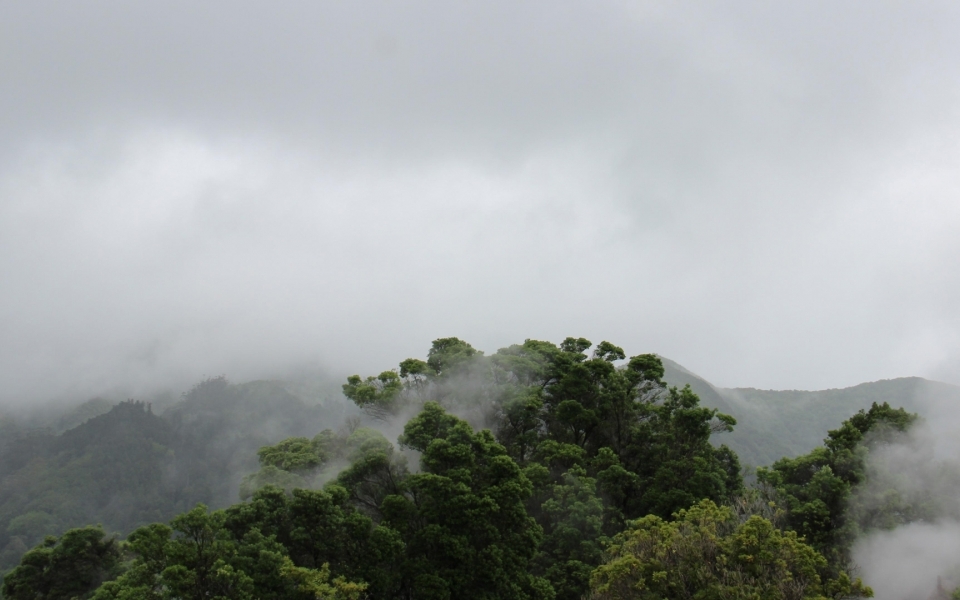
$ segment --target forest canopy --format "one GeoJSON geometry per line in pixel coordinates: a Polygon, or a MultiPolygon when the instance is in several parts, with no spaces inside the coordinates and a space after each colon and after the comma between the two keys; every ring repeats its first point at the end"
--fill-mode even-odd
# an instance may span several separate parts
{"type": "Polygon", "coordinates": [[[757,473],[757,485],[746,486],[736,452],[711,440],[738,425],[733,417],[702,405],[692,389],[667,386],[661,359],[652,353],[629,356],[615,344],[570,337],[557,344],[529,339],[488,356],[458,338],[437,339],[422,359],[410,358],[376,375],[348,377],[342,392],[364,412],[338,429],[291,437],[251,452],[261,467],[240,482],[241,502],[213,512],[200,504],[169,520],[140,526],[122,540],[95,527],[71,530],[34,548],[4,577],[3,597],[21,599],[68,597],[106,599],[158,598],[526,599],[633,598],[835,598],[871,596],[870,588],[849,574],[851,539],[879,523],[876,516],[849,516],[848,499],[864,478],[864,461],[874,445],[887,443],[908,430],[916,416],[883,403],[857,414],[829,433],[824,446],[802,457],[784,459],[757,473]],[[394,442],[382,432],[402,430],[394,442]]]}

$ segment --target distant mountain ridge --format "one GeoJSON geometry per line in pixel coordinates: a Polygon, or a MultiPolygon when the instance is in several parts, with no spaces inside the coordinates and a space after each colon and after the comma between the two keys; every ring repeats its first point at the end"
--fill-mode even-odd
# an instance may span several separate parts
{"type": "Polygon", "coordinates": [[[828,432],[861,409],[866,409],[874,402],[887,402],[892,406],[923,414],[924,400],[932,398],[960,403],[960,387],[917,377],[908,377],[864,383],[847,388],[812,391],[788,390],[763,390],[752,388],[719,388],[669,358],[662,357],[665,369],[664,379],[670,384],[681,387],[688,384],[700,396],[702,404],[733,416],[739,420],[734,432],[717,436],[716,441],[727,445],[737,452],[743,464],[754,466],[768,465],[782,457],[793,457],[808,452],[822,443],[828,432]]]}
{"type": "MultiPolygon", "coordinates": [[[[215,508],[237,501],[240,478],[258,468],[257,449],[292,436],[311,437],[325,428],[335,428],[357,409],[345,401],[304,402],[305,395],[293,393],[288,383],[264,380],[232,385],[221,377],[206,380],[163,409],[144,402],[112,403],[99,397],[59,414],[48,411],[32,422],[43,427],[20,427],[0,413],[0,573],[16,564],[24,552],[49,534],[58,534],[67,528],[99,522],[111,531],[127,532],[144,523],[165,520],[201,501],[215,508]]],[[[808,452],[820,444],[828,431],[873,402],[884,402],[923,414],[923,398],[936,397],[960,404],[960,387],[913,377],[865,383],[848,388],[817,391],[777,391],[748,388],[720,389],[674,361],[662,357],[667,383],[678,386],[690,385],[703,405],[733,416],[739,421],[733,433],[717,434],[714,442],[732,447],[744,465],[760,466],[808,452]]]]}
{"type": "Polygon", "coordinates": [[[16,564],[23,553],[48,535],[92,523],[101,523],[107,530],[127,533],[140,525],[165,521],[201,502],[216,509],[236,502],[241,476],[258,469],[257,449],[291,436],[314,435],[324,428],[336,428],[347,415],[347,403],[307,404],[280,383],[266,380],[234,385],[220,377],[201,382],[161,414],[156,414],[148,402],[126,401],[112,406],[98,398],[79,406],[42,429],[17,429],[8,421],[0,436],[0,573],[16,564]],[[59,428],[83,419],[80,423],[61,432],[59,428]]]}

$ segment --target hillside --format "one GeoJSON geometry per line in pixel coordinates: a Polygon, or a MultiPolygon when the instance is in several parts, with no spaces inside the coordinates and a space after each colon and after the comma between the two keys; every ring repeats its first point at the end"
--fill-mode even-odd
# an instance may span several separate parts
{"type": "MultiPolygon", "coordinates": [[[[90,523],[102,523],[108,531],[128,532],[142,524],[166,520],[200,502],[216,508],[236,502],[242,477],[258,469],[257,449],[292,436],[311,437],[323,429],[338,427],[350,413],[347,403],[308,404],[285,383],[266,380],[234,385],[219,377],[202,382],[162,411],[154,411],[148,403],[130,401],[112,405],[99,397],[61,414],[41,414],[43,427],[23,427],[10,418],[0,418],[0,573],[15,564],[24,551],[48,535],[90,523]]],[[[664,358],[665,380],[673,386],[690,385],[704,405],[734,416],[738,422],[734,432],[715,435],[714,442],[729,445],[745,465],[758,466],[804,453],[819,445],[828,431],[859,410],[877,401],[922,413],[923,400],[933,397],[960,402],[959,387],[917,378],[905,378],[867,383],[844,389],[816,391],[776,391],[747,388],[727,389],[717,387],[675,362],[664,358]]]]}
{"type": "MultiPolygon", "coordinates": [[[[744,474],[733,451],[713,445],[711,437],[735,424],[718,410],[735,413],[745,425],[732,441],[744,453],[770,452],[767,426],[797,425],[815,432],[822,402],[840,411],[870,395],[898,398],[912,391],[915,379],[893,388],[883,382],[840,394],[758,397],[718,389],[676,364],[669,365],[673,383],[697,385],[710,409],[688,387],[663,389],[664,364],[655,354],[630,356],[613,343],[568,337],[560,344],[529,339],[486,356],[458,337],[435,339],[424,360],[409,358],[377,375],[349,377],[342,390],[370,420],[354,419],[335,431],[319,431],[318,413],[274,382],[231,385],[221,378],[204,381],[159,418],[144,403],[125,403],[41,445],[58,471],[44,479],[54,489],[58,478],[98,482],[70,498],[37,488],[41,496],[85,504],[87,518],[102,514],[125,533],[130,518],[168,520],[172,529],[151,525],[128,535],[134,563],[116,580],[103,583],[120,558],[119,550],[103,561],[103,576],[82,587],[99,600],[145,597],[144,591],[181,598],[360,598],[510,598],[517,600],[574,600],[605,593],[596,580],[635,567],[634,557],[608,559],[607,545],[650,549],[652,538],[669,540],[654,552],[651,566],[662,573],[664,557],[687,556],[687,547],[702,548],[705,555],[688,555],[694,570],[711,560],[734,569],[716,576],[733,584],[727,591],[691,584],[690,591],[721,596],[818,597],[824,594],[783,593],[786,587],[763,593],[739,575],[756,566],[755,558],[788,548],[763,571],[774,586],[793,580],[782,568],[800,554],[811,559],[795,573],[817,573],[837,597],[869,596],[841,570],[849,544],[835,532],[843,529],[843,502],[865,457],[855,449],[874,426],[902,432],[915,417],[885,404],[840,425],[843,432],[811,458],[781,463],[775,479],[757,478],[789,495],[790,528],[812,544],[785,537],[765,515],[780,519],[763,496],[744,494],[744,474]],[[256,455],[261,469],[244,480],[244,501],[212,515],[188,505],[201,498],[234,497],[234,476],[250,468],[256,455]],[[668,522],[674,518],[707,527],[711,537],[736,533],[729,541],[704,543],[701,533],[668,522]],[[356,582],[351,596],[303,582],[356,582]],[[177,506],[182,514],[172,519],[152,515],[177,506]],[[376,428],[406,419],[402,432],[376,428]],[[810,510],[827,517],[811,524],[810,510]],[[481,429],[465,417],[483,418],[481,429]],[[214,563],[223,579],[209,576],[214,563]],[[743,512],[723,507],[732,500],[743,512]],[[800,472],[796,482],[781,477],[800,472]],[[289,438],[269,444],[274,435],[289,438]]],[[[75,538],[102,540],[104,532],[96,528],[70,534],[30,554],[4,578],[3,593],[11,598],[74,597],[75,593],[48,594],[46,580],[61,581],[65,555],[85,566],[88,552],[78,553],[75,538]]],[[[11,519],[7,530],[24,535],[24,525],[53,526],[50,503],[11,519]]],[[[800,435],[778,441],[787,452],[805,440],[800,435]]],[[[654,596],[678,595],[666,587],[654,596]]]]}
{"type": "MultiPolygon", "coordinates": [[[[291,436],[312,435],[321,429],[337,427],[345,417],[346,404],[308,405],[277,382],[261,381],[235,385],[219,377],[200,383],[159,416],[148,403],[128,401],[113,406],[100,415],[101,401],[81,405],[79,411],[96,415],[58,435],[55,426],[43,429],[15,429],[7,420],[0,446],[0,573],[15,564],[23,552],[46,536],[91,523],[101,523],[109,531],[127,532],[146,523],[164,521],[200,502],[213,507],[227,506],[238,499],[239,482],[245,474],[257,470],[257,448],[291,436]]],[[[77,417],[77,409],[63,416],[67,422],[77,417]]]]}
{"type": "Polygon", "coordinates": [[[925,404],[930,401],[960,402],[960,387],[916,377],[900,378],[860,384],[849,388],[814,391],[787,390],[783,391],[748,388],[719,388],[673,361],[662,357],[666,372],[664,379],[672,385],[682,386],[688,384],[700,397],[703,404],[734,416],[739,422],[734,432],[717,436],[716,442],[726,444],[736,451],[743,464],[753,466],[768,465],[782,457],[793,457],[807,452],[822,443],[829,430],[861,409],[867,409],[874,402],[887,402],[891,405],[923,414],[925,404]]]}

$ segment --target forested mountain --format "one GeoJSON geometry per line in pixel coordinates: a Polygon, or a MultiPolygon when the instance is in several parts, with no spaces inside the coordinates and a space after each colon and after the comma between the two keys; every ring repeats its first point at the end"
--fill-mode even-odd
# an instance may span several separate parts
{"type": "Polygon", "coordinates": [[[206,379],[158,415],[147,402],[127,401],[108,409],[97,399],[31,430],[0,419],[0,569],[10,569],[47,534],[58,535],[26,554],[3,588],[9,598],[69,597],[124,598],[498,598],[537,599],[619,598],[645,576],[635,569],[658,561],[667,579],[655,597],[682,597],[703,587],[725,597],[748,588],[763,598],[856,597],[869,591],[846,575],[850,546],[858,531],[921,513],[906,506],[848,516],[846,503],[865,476],[866,434],[879,426],[905,431],[915,418],[886,404],[911,407],[922,393],[956,394],[957,388],[911,377],[816,393],[718,389],[673,362],[649,353],[630,357],[614,344],[569,338],[559,345],[529,340],[487,356],[457,338],[436,339],[425,360],[407,359],[375,376],[350,376],[342,391],[353,404],[308,405],[279,382],[228,383],[224,378],[206,379]],[[764,490],[743,488],[738,454],[753,464],[776,464],[757,473],[764,490]],[[762,566],[743,564],[747,545],[770,561],[762,566]],[[85,414],[95,415],[64,432],[56,428],[85,414]],[[118,544],[93,523],[129,539],[118,544]]]}
{"type": "Polygon", "coordinates": [[[734,432],[723,435],[723,442],[736,451],[743,464],[756,467],[770,464],[783,457],[794,457],[808,452],[822,443],[829,430],[861,409],[867,409],[874,403],[887,403],[904,408],[911,412],[922,412],[930,399],[960,405],[960,387],[917,377],[910,377],[864,383],[849,388],[814,391],[784,390],[762,390],[751,388],[718,388],[673,361],[662,357],[665,369],[664,380],[678,386],[690,385],[704,405],[734,416],[738,423],[734,432]]]}
{"type": "MultiPolygon", "coordinates": [[[[35,407],[21,407],[16,411],[4,411],[0,408],[0,432],[4,427],[12,429],[45,430],[50,433],[58,434],[77,426],[89,419],[106,413],[122,399],[110,399],[98,396],[76,405],[70,405],[64,406],[57,404],[35,407]]],[[[169,400],[169,394],[162,394],[159,399],[164,400],[169,400]]]]}
{"type": "MultiPolygon", "coordinates": [[[[343,406],[308,406],[276,382],[255,382],[236,386],[219,377],[198,384],[161,415],[156,415],[148,403],[125,401],[58,435],[55,428],[17,429],[9,420],[0,443],[0,571],[17,563],[23,552],[49,534],[57,534],[69,528],[100,522],[107,530],[125,533],[147,523],[167,520],[201,502],[216,508],[236,502],[241,476],[257,469],[257,448],[288,437],[315,433],[319,429],[338,425],[344,418],[343,406]]],[[[75,419],[77,414],[99,413],[103,402],[95,400],[50,421],[54,425],[75,419]]]]}

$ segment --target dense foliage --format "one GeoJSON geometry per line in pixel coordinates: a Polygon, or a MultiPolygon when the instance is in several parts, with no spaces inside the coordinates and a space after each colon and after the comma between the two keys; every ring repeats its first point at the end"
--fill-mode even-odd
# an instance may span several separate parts
{"type": "Polygon", "coordinates": [[[616,536],[607,552],[609,560],[594,572],[593,579],[596,600],[608,600],[679,598],[772,598],[791,600],[869,596],[872,592],[857,580],[852,582],[845,572],[833,577],[824,557],[800,540],[795,532],[777,530],[768,519],[755,515],[741,523],[730,508],[719,507],[709,500],[703,500],[689,509],[679,511],[672,523],[652,514],[631,524],[628,530],[616,536]]]}
{"type": "Polygon", "coordinates": [[[257,448],[284,437],[315,433],[324,424],[341,417],[340,413],[308,406],[276,384],[268,382],[234,385],[219,377],[201,382],[161,415],[144,402],[124,402],[78,426],[56,435],[48,429],[33,430],[17,428],[7,420],[0,436],[0,574],[18,563],[25,551],[48,536],[91,523],[101,523],[109,531],[129,532],[141,525],[167,520],[199,503],[224,507],[236,501],[240,476],[257,468],[257,448]]]}
{"type": "Polygon", "coordinates": [[[545,534],[532,570],[549,581],[559,598],[579,598],[588,591],[590,572],[601,562],[603,543],[631,520],[651,513],[666,518],[704,498],[722,503],[742,489],[740,467],[735,454],[724,446],[717,448],[710,444],[711,434],[733,430],[734,418],[702,406],[691,389],[668,388],[662,380],[664,368],[658,356],[648,354],[627,358],[622,349],[606,341],[594,346],[584,338],[567,338],[560,346],[532,339],[486,357],[455,337],[435,341],[425,362],[408,358],[396,370],[365,378],[353,375],[344,387],[345,395],[380,418],[389,418],[431,401],[491,429],[507,454],[521,467],[532,488],[526,508],[545,534]]]}
{"type": "Polygon", "coordinates": [[[116,540],[106,537],[102,529],[98,527],[86,527],[68,531],[60,539],[50,536],[40,545],[24,555],[18,568],[5,577],[2,588],[4,598],[16,600],[33,600],[39,598],[87,598],[105,581],[115,578],[120,572],[120,552],[116,540]]]}
{"type": "Polygon", "coordinates": [[[868,410],[873,403],[902,407],[911,412],[917,412],[935,406],[960,405],[960,386],[914,377],[906,377],[869,382],[846,388],[812,391],[790,390],[764,390],[752,388],[723,388],[715,386],[671,360],[662,358],[665,369],[664,380],[680,388],[689,385],[700,398],[702,404],[737,418],[738,424],[735,431],[723,436],[723,442],[735,451],[743,464],[753,467],[769,465],[783,457],[792,458],[808,453],[822,444],[824,437],[841,422],[861,410],[868,410]]]}
{"type": "MultiPolygon", "coordinates": [[[[885,404],[857,414],[828,436],[824,446],[807,456],[782,460],[757,474],[762,487],[745,491],[736,453],[710,442],[713,436],[733,430],[734,418],[702,405],[692,389],[666,386],[662,360],[651,354],[629,357],[614,344],[569,337],[560,344],[529,340],[487,356],[455,337],[435,340],[425,359],[409,359],[373,377],[350,376],[342,391],[370,417],[366,425],[354,418],[337,430],[304,432],[249,452],[261,468],[243,479],[238,489],[243,502],[211,512],[201,504],[164,523],[141,524],[120,544],[97,528],[72,530],[33,549],[5,578],[4,595],[11,598],[180,599],[324,598],[425,599],[736,598],[800,599],[869,596],[871,590],[846,574],[845,553],[861,522],[844,513],[853,489],[863,481],[865,455],[907,429],[914,416],[885,404]],[[74,589],[53,593],[64,577],[75,581],[74,589]],[[396,446],[379,431],[401,431],[396,446]]],[[[131,453],[151,450],[163,458],[185,423],[202,422],[203,401],[161,421],[142,406],[126,406],[159,432],[129,445],[131,453]]],[[[155,482],[156,476],[129,473],[133,481],[155,482]]],[[[200,476],[186,468],[188,480],[200,476]]],[[[84,436],[96,436],[95,424],[84,436]]]]}
{"type": "Polygon", "coordinates": [[[870,518],[851,519],[848,504],[854,488],[865,481],[867,454],[877,446],[897,440],[915,420],[917,416],[902,409],[893,409],[886,403],[879,405],[874,403],[868,411],[862,410],[843,423],[840,428],[830,431],[823,446],[806,455],[791,459],[785,458],[778,461],[771,467],[758,469],[758,480],[774,490],[777,498],[787,511],[787,525],[801,535],[815,548],[826,556],[839,568],[845,567],[849,559],[849,551],[853,542],[864,527],[871,528],[870,518]]]}

